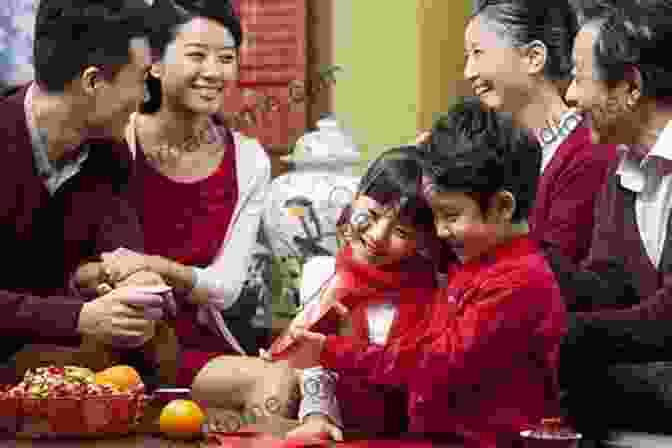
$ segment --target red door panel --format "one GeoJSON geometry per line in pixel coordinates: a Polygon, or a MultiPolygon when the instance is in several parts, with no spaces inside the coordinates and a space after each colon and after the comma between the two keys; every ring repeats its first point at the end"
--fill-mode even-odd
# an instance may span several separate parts
{"type": "Polygon", "coordinates": [[[291,146],[300,135],[304,133],[306,125],[306,107],[301,105],[289,107],[290,81],[306,82],[306,0],[233,0],[234,7],[239,12],[245,35],[245,42],[241,50],[241,63],[238,87],[228,90],[224,109],[225,114],[253,110],[256,118],[256,124],[241,124],[240,129],[243,133],[258,138],[267,148],[291,146]],[[269,96],[275,99],[275,110],[269,111],[260,105],[262,96],[269,96]],[[258,95],[245,94],[244,89],[254,90],[258,95]]]}

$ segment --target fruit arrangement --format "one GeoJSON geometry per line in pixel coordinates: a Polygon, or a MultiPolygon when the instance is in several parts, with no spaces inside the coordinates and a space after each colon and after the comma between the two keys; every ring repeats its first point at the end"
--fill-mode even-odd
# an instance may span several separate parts
{"type": "Polygon", "coordinates": [[[145,387],[136,371],[129,366],[115,366],[97,373],[85,368],[73,366],[58,367],[50,366],[27,371],[19,384],[0,392],[0,430],[39,437],[50,436],[84,437],[128,433],[141,417],[146,404],[145,387]]]}

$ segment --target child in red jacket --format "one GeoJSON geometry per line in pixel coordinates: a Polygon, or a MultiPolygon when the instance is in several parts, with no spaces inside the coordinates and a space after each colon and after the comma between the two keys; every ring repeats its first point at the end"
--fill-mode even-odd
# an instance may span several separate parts
{"type": "MultiPolygon", "coordinates": [[[[336,300],[350,308],[354,320],[349,332],[357,341],[383,343],[399,339],[425,317],[435,286],[435,265],[425,252],[437,243],[434,230],[432,211],[423,195],[422,168],[417,159],[418,148],[402,147],[387,151],[374,161],[362,178],[354,201],[343,213],[337,227],[344,244],[334,259],[326,260],[310,271],[311,280],[322,286],[311,297],[304,310],[290,325],[302,324],[315,311],[319,317],[321,307],[336,300]]],[[[338,440],[342,438],[341,428],[365,430],[371,434],[392,436],[405,431],[407,423],[407,393],[404,387],[372,385],[365,379],[352,375],[340,377],[333,372],[318,367],[301,373],[296,379],[301,382],[303,394],[298,413],[301,424],[290,436],[310,437],[325,433],[338,440]]],[[[267,363],[255,358],[222,357],[214,360],[198,374],[193,386],[194,395],[221,407],[264,405],[267,399],[286,400],[288,383],[280,384],[281,369],[273,370],[264,365],[280,367],[281,363],[267,363]],[[249,390],[239,399],[230,400],[242,390],[249,390]]],[[[315,328],[324,333],[339,334],[338,317],[335,311],[330,311],[317,321],[315,328]]],[[[282,335],[268,351],[281,356],[285,339],[282,335]]],[[[293,410],[282,409],[283,416],[296,417],[293,410]]]]}
{"type": "Polygon", "coordinates": [[[424,156],[425,191],[432,209],[437,233],[452,249],[456,257],[449,267],[449,283],[434,294],[432,305],[423,322],[401,338],[386,344],[371,344],[346,336],[326,336],[299,328],[292,332],[296,342],[289,356],[290,366],[306,368],[319,364],[346,376],[366,377],[370,382],[409,388],[410,430],[429,436],[458,436],[468,447],[515,447],[519,432],[558,412],[557,367],[560,341],[566,330],[566,312],[557,284],[540,248],[528,236],[527,214],[533,203],[539,170],[540,154],[537,146],[505,120],[481,121],[465,102],[456,105],[441,132],[433,134],[434,147],[442,142],[450,146],[424,156]]]}

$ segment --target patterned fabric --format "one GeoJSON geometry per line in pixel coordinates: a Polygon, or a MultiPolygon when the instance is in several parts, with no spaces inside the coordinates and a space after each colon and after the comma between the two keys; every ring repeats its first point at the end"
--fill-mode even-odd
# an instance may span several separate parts
{"type": "Polygon", "coordinates": [[[317,170],[291,172],[276,178],[271,183],[264,213],[264,228],[275,256],[298,256],[306,258],[322,255],[334,256],[338,248],[336,233],[336,225],[344,207],[350,203],[354,197],[359,179],[353,176],[347,176],[325,170],[317,170]]]}
{"type": "Polygon", "coordinates": [[[273,312],[277,314],[293,315],[300,303],[300,282],[303,266],[307,261],[319,257],[332,257],[338,249],[336,225],[344,207],[352,201],[358,184],[358,178],[335,173],[325,170],[315,170],[291,172],[274,179],[269,187],[262,220],[264,233],[267,238],[268,245],[277,262],[273,280],[274,297],[273,312]]]}

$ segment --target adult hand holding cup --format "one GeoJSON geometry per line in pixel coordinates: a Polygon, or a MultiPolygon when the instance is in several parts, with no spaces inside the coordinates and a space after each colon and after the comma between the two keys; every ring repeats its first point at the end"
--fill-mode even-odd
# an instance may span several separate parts
{"type": "Polygon", "coordinates": [[[115,289],[104,295],[84,304],[80,313],[78,321],[78,330],[80,334],[93,337],[115,348],[136,348],[142,346],[154,336],[155,323],[164,318],[164,311],[167,307],[168,300],[164,296],[172,290],[168,285],[160,286],[131,286],[115,289]]]}

